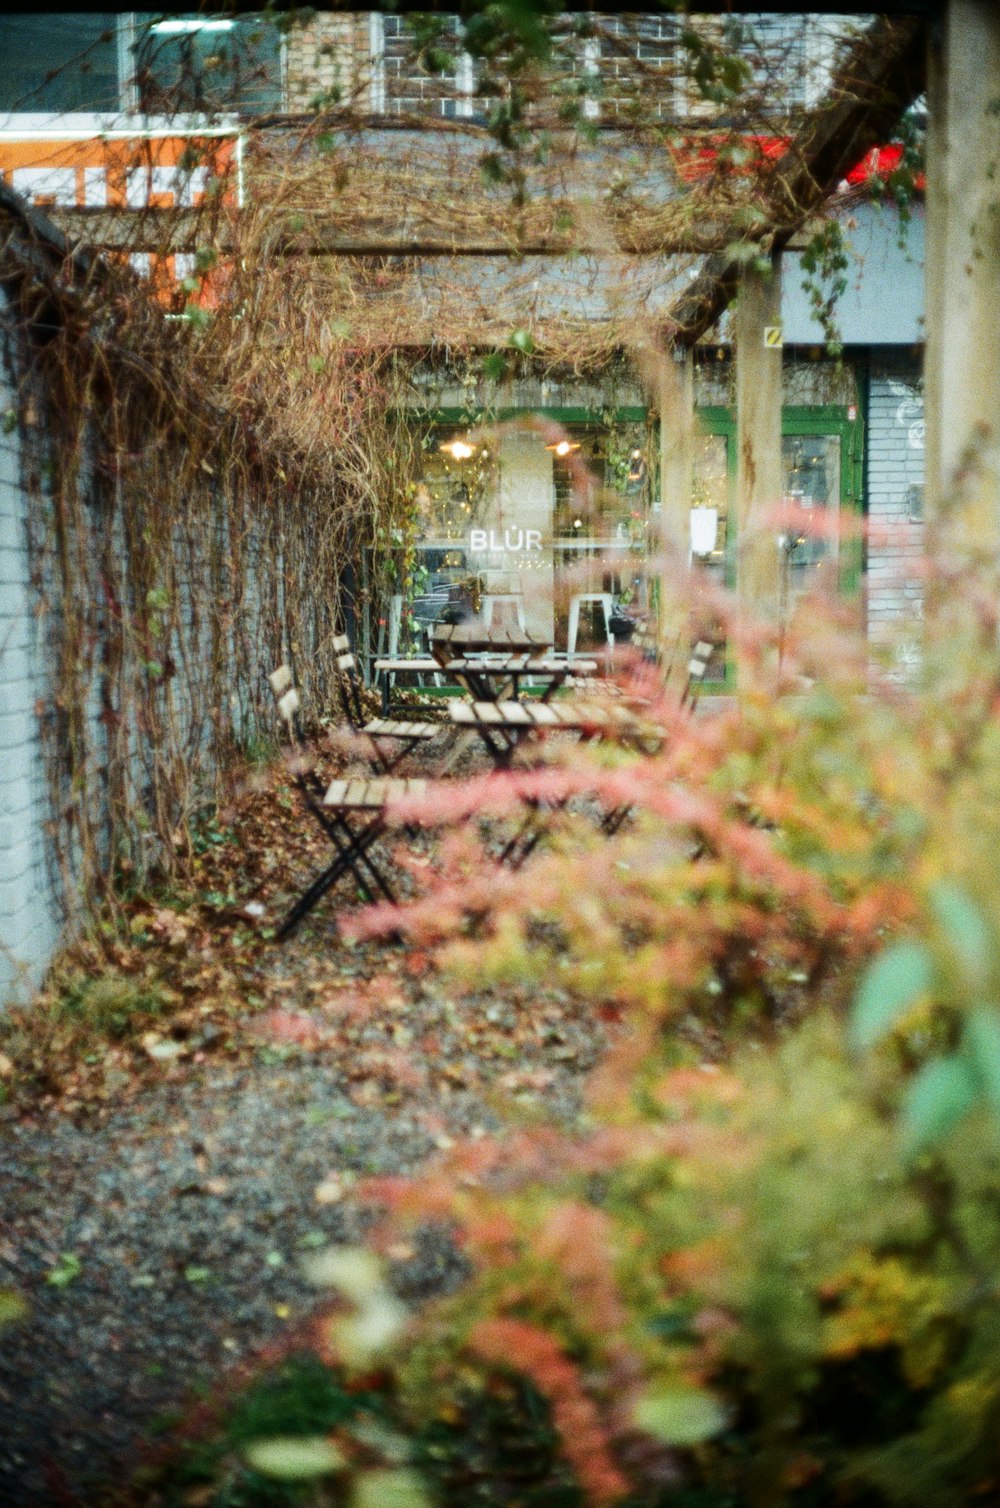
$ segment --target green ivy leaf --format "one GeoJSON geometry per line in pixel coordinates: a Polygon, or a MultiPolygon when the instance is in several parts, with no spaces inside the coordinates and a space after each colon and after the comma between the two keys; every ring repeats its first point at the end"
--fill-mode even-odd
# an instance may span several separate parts
{"type": "Polygon", "coordinates": [[[640,1429],[667,1444],[682,1446],[696,1444],[717,1434],[725,1427],[727,1421],[725,1411],[715,1396],[705,1390],[689,1387],[679,1386],[644,1395],[638,1400],[633,1410],[633,1420],[640,1429]]]}
{"type": "Polygon", "coordinates": [[[536,348],[534,339],[530,330],[521,328],[512,332],[508,338],[508,345],[526,355],[532,354],[536,348]]]}
{"type": "Polygon", "coordinates": [[[918,1151],[940,1139],[965,1116],[976,1099],[976,1085],[970,1068],[957,1056],[933,1059],[926,1063],[909,1086],[903,1110],[904,1137],[909,1151],[918,1151]]]}
{"type": "Polygon", "coordinates": [[[941,881],[931,889],[929,899],[932,910],[950,948],[973,989],[982,988],[987,979],[992,951],[989,930],[979,908],[959,886],[947,881],[941,881]]]}
{"type": "Polygon", "coordinates": [[[923,943],[905,940],[890,947],[872,963],[861,982],[850,1021],[849,1035],[852,1045],[859,1050],[867,1049],[884,1037],[921,996],[929,991],[933,982],[933,967],[931,955],[923,943]]]}
{"type": "Polygon", "coordinates": [[[211,311],[195,304],[188,304],[183,311],[182,317],[195,328],[203,329],[210,325],[212,318],[211,311]]]}
{"type": "Polygon", "coordinates": [[[256,1441],[246,1448],[245,1457],[249,1465],[264,1475],[287,1481],[304,1481],[342,1471],[347,1467],[346,1458],[337,1446],[326,1437],[281,1437],[256,1441]]]}

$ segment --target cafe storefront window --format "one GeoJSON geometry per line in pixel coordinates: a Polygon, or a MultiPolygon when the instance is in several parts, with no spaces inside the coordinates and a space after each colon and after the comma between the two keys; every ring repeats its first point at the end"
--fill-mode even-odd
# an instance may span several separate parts
{"type": "Polygon", "coordinates": [[[611,632],[618,641],[628,637],[633,622],[648,611],[645,568],[655,476],[655,450],[650,430],[642,416],[610,424],[545,417],[522,426],[501,424],[494,431],[437,425],[425,434],[413,494],[414,568],[410,586],[410,619],[417,639],[425,642],[432,625],[478,615],[491,622],[516,624],[558,649],[604,646],[611,632]]]}

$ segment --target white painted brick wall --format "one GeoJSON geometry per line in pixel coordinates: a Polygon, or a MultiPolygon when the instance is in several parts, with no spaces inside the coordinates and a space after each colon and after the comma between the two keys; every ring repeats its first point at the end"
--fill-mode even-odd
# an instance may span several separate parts
{"type": "MultiPolygon", "coordinates": [[[[0,435],[0,1007],[27,996],[37,984],[59,942],[61,928],[59,912],[47,868],[43,828],[49,816],[36,707],[45,690],[45,667],[42,625],[33,609],[28,560],[26,504],[21,488],[18,434],[0,435]]],[[[16,404],[8,376],[0,365],[0,415],[16,404]]]]}
{"type": "Polygon", "coordinates": [[[918,362],[901,354],[873,360],[870,379],[867,434],[868,460],[868,516],[872,536],[869,544],[867,578],[868,631],[872,644],[892,646],[904,661],[913,657],[922,610],[920,567],[924,545],[924,524],[911,516],[911,489],[924,486],[924,443],[923,398],[918,362]]]}

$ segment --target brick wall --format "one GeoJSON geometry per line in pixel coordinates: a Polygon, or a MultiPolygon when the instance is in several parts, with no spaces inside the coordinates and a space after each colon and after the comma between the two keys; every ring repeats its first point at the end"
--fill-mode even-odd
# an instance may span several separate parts
{"type": "MultiPolygon", "coordinates": [[[[456,56],[455,70],[447,74],[428,73],[414,53],[414,31],[403,15],[361,12],[331,13],[321,11],[288,32],[285,55],[286,107],[296,112],[313,108],[326,97],[332,103],[352,101],[358,108],[391,115],[480,116],[491,104],[474,96],[480,64],[460,55],[458,17],[443,17],[439,48],[456,56]]],[[[634,116],[683,119],[712,118],[720,107],[703,97],[691,77],[692,56],[681,40],[697,32],[707,43],[729,49],[723,18],[641,14],[629,15],[595,14],[593,37],[568,43],[562,53],[563,78],[556,88],[572,96],[575,84],[583,87],[583,114],[609,123],[634,116]]],[[[828,77],[839,28],[807,17],[761,17],[748,32],[754,61],[753,89],[761,100],[780,98],[783,107],[796,104],[822,91],[828,77]]]]}
{"type": "Polygon", "coordinates": [[[351,102],[362,111],[378,106],[370,97],[372,45],[368,13],[333,13],[320,11],[305,24],[293,26],[287,36],[285,57],[286,103],[290,111],[306,111],[321,105],[324,99],[331,104],[351,102]]]}
{"type": "Polygon", "coordinates": [[[872,537],[869,545],[867,577],[867,609],[869,637],[873,645],[892,645],[902,663],[912,658],[923,605],[918,566],[923,551],[924,529],[921,517],[924,475],[924,422],[921,372],[917,359],[898,354],[873,358],[870,381],[867,436],[868,458],[868,512],[872,537]]]}
{"type": "MultiPolygon", "coordinates": [[[[36,612],[30,582],[27,536],[27,511],[21,486],[19,437],[16,429],[8,434],[0,432],[0,1007],[27,996],[39,980],[60,938],[60,915],[47,869],[44,828],[49,812],[35,704],[45,695],[44,622],[36,612]]],[[[0,365],[0,418],[12,409],[15,401],[8,373],[0,365]]]]}

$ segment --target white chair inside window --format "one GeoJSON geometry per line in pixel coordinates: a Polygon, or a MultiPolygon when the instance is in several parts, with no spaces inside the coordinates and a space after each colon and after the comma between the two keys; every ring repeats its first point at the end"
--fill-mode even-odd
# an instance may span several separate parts
{"type": "Polygon", "coordinates": [[[523,594],[518,593],[504,594],[492,594],[483,594],[481,601],[481,613],[486,629],[492,628],[494,621],[494,611],[498,604],[501,608],[501,618],[497,621],[509,623],[512,611],[516,616],[517,625],[522,632],[527,632],[525,611],[523,594]]]}
{"type": "Polygon", "coordinates": [[[573,594],[570,599],[567,638],[567,658],[575,657],[579,627],[580,607],[583,602],[592,602],[600,604],[604,614],[605,636],[608,649],[613,650],[614,640],[611,630],[611,620],[613,609],[613,593],[598,592],[573,594]]]}

